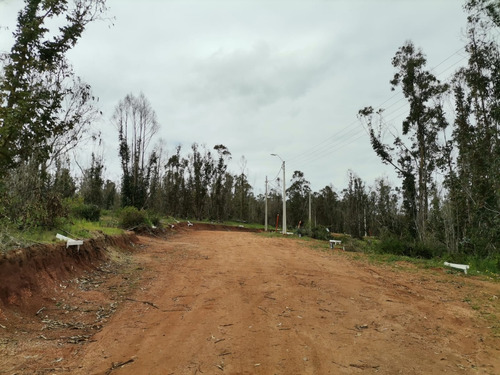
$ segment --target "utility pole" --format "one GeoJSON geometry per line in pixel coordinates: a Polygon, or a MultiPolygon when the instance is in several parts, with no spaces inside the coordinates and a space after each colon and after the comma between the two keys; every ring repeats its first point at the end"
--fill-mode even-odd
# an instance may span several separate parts
{"type": "Polygon", "coordinates": [[[266,175],[265,188],[265,230],[267,233],[268,227],[268,180],[266,175]]]}
{"type": "Polygon", "coordinates": [[[286,235],[287,233],[287,222],[286,217],[287,219],[286,212],[286,188],[285,169],[285,162],[283,159],[283,167],[282,165],[283,171],[283,234],[286,235]]]}
{"type": "Polygon", "coordinates": [[[285,161],[277,154],[270,154],[273,156],[277,156],[282,161],[283,177],[283,218],[282,222],[283,228],[282,232],[285,236],[287,234],[286,215],[286,187],[285,166],[285,161]]]}
{"type": "Polygon", "coordinates": [[[367,237],[367,232],[366,217],[366,208],[364,208],[364,236],[367,237]]]}
{"type": "Polygon", "coordinates": [[[312,223],[311,206],[311,192],[309,192],[309,230],[311,230],[312,223]]]}

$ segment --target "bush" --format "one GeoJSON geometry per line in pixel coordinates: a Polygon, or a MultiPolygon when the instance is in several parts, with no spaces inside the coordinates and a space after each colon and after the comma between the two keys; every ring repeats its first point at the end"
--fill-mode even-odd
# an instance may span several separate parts
{"type": "Polygon", "coordinates": [[[99,222],[101,214],[101,209],[97,205],[78,203],[71,206],[71,211],[74,217],[83,219],[88,221],[95,222],[99,222]]]}
{"type": "Polygon", "coordinates": [[[321,225],[311,227],[311,231],[310,236],[315,239],[322,240],[327,240],[331,239],[331,237],[330,233],[327,229],[327,228],[321,225]]]}
{"type": "Polygon", "coordinates": [[[147,213],[143,210],[139,210],[135,207],[128,206],[122,209],[120,214],[119,227],[126,229],[133,229],[143,227],[151,227],[151,224],[148,218],[147,213]]]}
{"type": "Polygon", "coordinates": [[[377,244],[376,249],[380,253],[385,253],[402,256],[406,256],[414,258],[419,258],[430,259],[436,256],[440,256],[447,251],[443,244],[436,242],[423,242],[412,239],[399,238],[392,235],[384,235],[377,244]]]}
{"type": "Polygon", "coordinates": [[[376,249],[380,253],[385,253],[397,255],[406,255],[406,245],[403,241],[396,237],[392,236],[385,236],[381,238],[376,249]]]}
{"type": "Polygon", "coordinates": [[[405,255],[412,257],[417,258],[431,259],[434,255],[435,248],[432,246],[428,244],[421,242],[416,242],[407,246],[407,252],[405,255]]]}

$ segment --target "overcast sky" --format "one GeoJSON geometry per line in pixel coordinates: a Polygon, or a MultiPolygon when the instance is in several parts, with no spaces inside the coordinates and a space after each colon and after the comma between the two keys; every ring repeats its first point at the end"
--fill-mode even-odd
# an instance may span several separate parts
{"type": "MultiPolygon", "coordinates": [[[[376,178],[385,176],[399,186],[391,167],[383,165],[371,149],[368,136],[356,116],[359,109],[369,105],[387,108],[386,117],[397,130],[404,113],[402,94],[391,92],[389,82],[395,72],[390,62],[399,47],[410,39],[426,54],[429,68],[442,80],[447,80],[458,66],[467,62],[463,50],[466,19],[461,0],[305,0],[301,1],[283,0],[192,0],[108,0],[108,15],[113,21],[99,21],[89,25],[78,44],[68,55],[78,75],[92,86],[94,94],[99,97],[104,116],[99,125],[104,133],[104,158],[107,165],[107,177],[118,181],[120,177],[117,152],[117,133],[110,121],[115,106],[128,93],[138,94],[142,91],[150,101],[157,114],[161,127],[158,136],[164,140],[169,154],[180,143],[187,154],[193,141],[211,148],[217,144],[224,144],[232,154],[230,168],[233,173],[241,173],[241,156],[246,157],[246,171],[256,194],[263,192],[265,177],[275,179],[282,162],[269,154],[276,153],[286,161],[287,181],[295,170],[302,170],[315,192],[330,184],[339,191],[347,186],[349,169],[371,186],[376,178]]],[[[5,52],[10,49],[18,11],[24,6],[22,0],[0,0],[0,51],[5,52]]],[[[90,159],[88,153],[78,156],[85,165],[90,159]]]]}

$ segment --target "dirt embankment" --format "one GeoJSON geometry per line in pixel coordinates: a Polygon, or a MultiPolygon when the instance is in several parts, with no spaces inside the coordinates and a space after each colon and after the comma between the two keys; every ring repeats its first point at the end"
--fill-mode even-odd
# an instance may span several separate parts
{"type": "Polygon", "coordinates": [[[82,272],[91,270],[108,258],[106,248],[115,247],[126,249],[139,240],[133,232],[119,236],[102,236],[98,238],[87,240],[78,249],[76,245],[67,248],[64,242],[52,245],[37,245],[27,248],[10,251],[0,256],[0,309],[14,309],[19,312],[31,313],[38,308],[42,300],[52,293],[53,288],[63,280],[70,279],[82,274],[82,272]]]}

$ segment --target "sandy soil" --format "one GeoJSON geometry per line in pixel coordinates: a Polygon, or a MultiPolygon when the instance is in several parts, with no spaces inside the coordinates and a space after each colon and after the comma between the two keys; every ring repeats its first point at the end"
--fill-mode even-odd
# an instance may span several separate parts
{"type": "Polygon", "coordinates": [[[272,374],[500,374],[500,284],[441,270],[419,270],[410,264],[372,265],[360,255],[314,247],[314,243],[288,238],[272,238],[250,233],[215,231],[187,231],[167,239],[143,237],[133,253],[122,255],[77,279],[60,283],[43,303],[42,310],[28,316],[0,311],[0,374],[272,374]]]}

